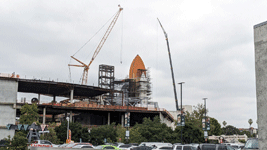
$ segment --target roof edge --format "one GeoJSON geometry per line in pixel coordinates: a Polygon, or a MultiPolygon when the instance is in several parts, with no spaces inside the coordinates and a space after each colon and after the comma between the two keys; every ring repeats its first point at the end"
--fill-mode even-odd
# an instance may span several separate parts
{"type": "Polygon", "coordinates": [[[267,21],[254,25],[254,29],[262,26],[267,24],[267,21]]]}

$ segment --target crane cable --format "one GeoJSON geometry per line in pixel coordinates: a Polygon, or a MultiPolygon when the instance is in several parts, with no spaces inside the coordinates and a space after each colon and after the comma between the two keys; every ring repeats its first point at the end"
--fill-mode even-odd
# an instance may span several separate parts
{"type": "MultiPolygon", "coordinates": [[[[114,16],[118,13],[117,12],[102,26],[88,41],[83,45],[81,45],[83,46],[79,48],[72,56],[74,56],[84,47],[88,44],[91,40],[92,39],[104,28],[104,25],[105,27],[107,23],[110,22],[111,19],[115,17],[114,16]]],[[[71,82],[71,70],[69,65],[69,78],[70,82],[71,82]]],[[[79,83],[81,82],[82,77],[81,75],[79,83]]],[[[70,63],[72,59],[70,58],[69,64],[71,64],[70,63]]]]}
{"type": "Polygon", "coordinates": [[[114,18],[114,17],[117,13],[117,12],[103,25],[89,40],[85,43],[85,44],[74,53],[75,54],[71,56],[73,56],[77,54],[83,47],[89,43],[91,39],[97,35],[100,31],[101,30],[102,30],[104,26],[106,26],[107,23],[113,18],[114,18]]]}
{"type": "Polygon", "coordinates": [[[123,11],[121,17],[122,15],[121,19],[122,17],[122,22],[121,35],[121,44],[120,57],[120,62],[122,65],[122,57],[123,43],[123,11]]]}

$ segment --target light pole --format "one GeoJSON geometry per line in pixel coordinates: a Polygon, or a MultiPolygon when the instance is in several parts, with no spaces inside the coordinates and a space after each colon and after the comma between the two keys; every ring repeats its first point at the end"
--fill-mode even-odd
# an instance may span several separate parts
{"type": "Polygon", "coordinates": [[[69,117],[66,117],[67,122],[68,120],[67,129],[67,139],[69,139],[69,117]]]}
{"type": "Polygon", "coordinates": [[[206,99],[208,98],[203,98],[204,102],[205,110],[205,128],[204,132],[205,142],[207,142],[207,136],[206,138],[207,134],[207,129],[206,116],[206,99]],[[206,134],[206,135],[205,136],[205,134],[206,134]]]}
{"type": "Polygon", "coordinates": [[[177,84],[180,84],[180,89],[181,103],[181,110],[180,108],[181,114],[181,144],[183,144],[182,135],[183,126],[182,123],[183,114],[182,107],[182,84],[186,83],[184,82],[181,82],[177,84]]]}

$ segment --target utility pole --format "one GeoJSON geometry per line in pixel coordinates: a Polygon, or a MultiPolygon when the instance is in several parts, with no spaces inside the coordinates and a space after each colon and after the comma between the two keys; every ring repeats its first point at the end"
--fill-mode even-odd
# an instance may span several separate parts
{"type": "Polygon", "coordinates": [[[69,138],[69,117],[66,117],[67,122],[68,120],[67,129],[67,141],[69,138]]]}
{"type": "Polygon", "coordinates": [[[207,144],[207,128],[206,115],[206,99],[208,98],[203,98],[204,102],[205,110],[205,126],[204,135],[205,141],[207,144]]]}
{"type": "MultiPolygon", "coordinates": [[[[182,117],[183,119],[183,115],[182,102],[182,84],[186,83],[184,82],[181,82],[177,84],[180,84],[180,89],[181,103],[180,109],[181,111],[181,124],[183,124],[183,123],[182,119],[183,121],[182,117]]],[[[183,138],[182,133],[183,129],[183,125],[181,125],[181,144],[183,144],[183,141],[182,138],[183,140],[182,136],[183,138]]]]}
{"type": "Polygon", "coordinates": [[[129,98],[126,100],[128,101],[127,104],[127,114],[126,112],[127,116],[127,129],[126,134],[127,142],[128,144],[129,135],[130,137],[129,129],[130,123],[130,119],[129,106],[129,98]]]}

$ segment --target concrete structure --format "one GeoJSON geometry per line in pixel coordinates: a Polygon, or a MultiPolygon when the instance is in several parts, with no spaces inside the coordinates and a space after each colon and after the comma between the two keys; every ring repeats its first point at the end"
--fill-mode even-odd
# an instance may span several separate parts
{"type": "MultiPolygon", "coordinates": [[[[185,112],[189,112],[191,114],[193,112],[192,105],[184,105],[182,106],[184,111],[185,112]]],[[[174,120],[177,120],[177,115],[182,113],[180,112],[182,111],[169,111],[169,112],[174,118],[174,120]]]]}
{"type": "Polygon", "coordinates": [[[15,80],[0,80],[0,116],[1,114],[0,121],[0,140],[4,138],[6,138],[10,135],[11,139],[14,135],[15,131],[13,130],[7,130],[6,125],[9,124],[15,124],[16,116],[16,104],[17,96],[18,82],[15,80]]]}
{"type": "Polygon", "coordinates": [[[256,85],[257,105],[258,134],[259,140],[259,149],[263,150],[267,148],[267,128],[266,124],[267,120],[267,72],[267,21],[262,23],[261,23],[254,26],[254,36],[255,56],[255,61],[256,81],[256,85]]]}
{"type": "Polygon", "coordinates": [[[243,140],[247,141],[248,138],[246,134],[242,135],[223,135],[217,136],[213,135],[208,137],[208,139],[213,140],[218,140],[218,143],[221,143],[221,138],[224,142],[229,143],[239,143],[238,139],[239,140],[243,140]]]}

